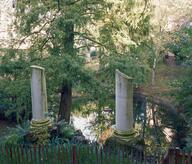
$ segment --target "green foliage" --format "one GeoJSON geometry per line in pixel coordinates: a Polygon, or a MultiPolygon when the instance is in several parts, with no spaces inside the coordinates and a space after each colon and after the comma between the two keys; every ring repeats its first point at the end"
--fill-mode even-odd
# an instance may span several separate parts
{"type": "MultiPolygon", "coordinates": [[[[175,93],[173,95],[175,98],[184,109],[184,111],[187,117],[191,118],[192,116],[192,104],[191,100],[192,96],[192,80],[191,76],[188,76],[188,78],[187,78],[182,81],[179,82],[181,83],[176,83],[177,85],[177,89],[175,93]]],[[[189,75],[191,74],[191,70],[189,73],[189,75]]]]}
{"type": "Polygon", "coordinates": [[[15,25],[17,29],[17,33],[20,40],[17,42],[17,46],[26,43],[30,47],[24,51],[11,49],[5,52],[2,58],[1,69],[2,84],[0,89],[3,99],[3,105],[8,114],[17,113],[17,120],[21,120],[21,114],[25,115],[27,119],[31,112],[30,81],[30,65],[39,65],[45,67],[48,98],[48,105],[49,111],[58,112],[60,95],[63,81],[66,80],[72,84],[74,94],[74,92],[83,97],[84,101],[76,105],[76,107],[86,105],[90,103],[97,104],[93,109],[101,116],[101,110],[106,106],[111,108],[115,105],[111,98],[114,94],[114,77],[115,69],[118,69],[127,74],[134,77],[134,82],[137,87],[145,81],[148,70],[149,59],[146,54],[132,51],[148,40],[150,12],[151,7],[149,2],[140,0],[127,2],[126,0],[121,1],[105,0],[99,0],[63,1],[65,0],[55,1],[49,0],[40,2],[35,0],[26,2],[22,0],[17,0],[16,19],[15,25]],[[100,63],[100,70],[95,70],[87,69],[79,47],[89,45],[97,46],[99,50],[98,55],[100,63]]]}
{"type": "MultiPolygon", "coordinates": [[[[192,129],[191,126],[186,140],[187,142],[186,148],[184,149],[191,151],[192,149],[192,129]]],[[[192,120],[190,117],[189,124],[190,126],[192,124],[192,120]]]]}
{"type": "Polygon", "coordinates": [[[1,141],[0,144],[4,144],[13,145],[21,144],[25,143],[24,137],[28,134],[29,134],[29,121],[25,121],[27,122],[24,122],[20,125],[16,125],[16,127],[12,128],[8,128],[8,132],[6,136],[2,137],[0,140],[1,141]]]}
{"type": "Polygon", "coordinates": [[[25,113],[27,117],[29,115],[28,111],[32,110],[31,109],[30,103],[31,101],[30,96],[29,67],[29,63],[27,62],[27,58],[26,54],[22,51],[10,49],[3,49],[0,51],[2,54],[1,58],[0,73],[1,78],[0,93],[1,105],[3,112],[8,118],[10,115],[10,120],[12,120],[13,114],[13,113],[16,114],[17,121],[21,121],[21,114],[25,113]]]}
{"type": "Polygon", "coordinates": [[[184,79],[178,83],[175,84],[175,88],[177,88],[173,94],[173,96],[177,102],[178,102],[180,107],[182,108],[185,119],[188,124],[189,132],[188,130],[187,137],[187,142],[186,146],[189,150],[190,149],[192,148],[191,145],[192,141],[191,140],[192,131],[191,127],[192,109],[192,100],[191,102],[192,96],[192,81],[191,72],[190,70],[189,75],[186,79],[184,79]]]}
{"type": "MultiPolygon", "coordinates": [[[[40,142],[40,144],[43,144],[44,139],[44,135],[48,135],[46,134],[46,128],[44,133],[43,131],[43,134],[40,134],[39,131],[41,132],[44,129],[38,129],[35,133],[38,133],[38,136],[39,137],[41,137],[37,139],[36,136],[34,136],[31,132],[30,126],[30,122],[28,121],[27,121],[20,124],[16,125],[16,127],[10,128],[8,128],[7,133],[5,136],[1,137],[0,142],[0,144],[16,145],[19,144],[29,144],[34,143],[36,144],[40,142]]],[[[58,130],[58,134],[56,134],[56,137],[50,136],[50,130],[48,134],[50,139],[49,139],[48,143],[55,144],[59,144],[68,143],[75,133],[75,130],[73,126],[69,124],[68,124],[62,120],[61,122],[56,123],[58,130]]],[[[34,131],[33,129],[33,133],[34,133],[34,131]]],[[[45,143],[47,143],[46,141],[45,143]]]]}
{"type": "Polygon", "coordinates": [[[52,145],[50,144],[56,145],[69,143],[69,139],[65,138],[57,137],[53,137],[55,138],[52,138],[48,140],[48,144],[49,144],[52,145]]]}
{"type": "Polygon", "coordinates": [[[62,137],[66,139],[70,139],[75,133],[75,130],[73,126],[67,123],[62,120],[63,121],[58,122],[59,130],[59,132],[61,136],[62,137]]]}
{"type": "Polygon", "coordinates": [[[21,0],[18,0],[16,7],[16,20],[15,25],[20,39],[14,47],[18,47],[18,45],[22,45],[24,42],[29,45],[30,49],[21,51],[21,50],[10,49],[4,52],[1,58],[1,74],[2,80],[0,90],[2,101],[3,113],[7,112],[7,115],[16,114],[17,120],[21,120],[21,114],[28,118],[28,116],[31,112],[30,81],[30,72],[29,65],[40,65],[45,67],[47,76],[48,100],[50,109],[54,111],[58,111],[59,102],[58,100],[62,82],[66,79],[72,83],[73,87],[87,81],[88,83],[91,78],[86,79],[88,70],[83,69],[84,61],[78,54],[78,50],[74,52],[74,39],[69,40],[70,32],[72,37],[76,34],[78,38],[79,32],[88,22],[99,19],[102,15],[105,5],[104,0],[93,0],[89,2],[85,0],[76,2],[60,1],[53,2],[52,0],[39,2],[35,1],[29,1],[25,2],[21,0]],[[75,30],[67,28],[71,25],[75,26],[75,30]],[[69,46],[65,45],[69,42],[69,46]],[[69,51],[65,50],[69,48],[69,51]]]}
{"type": "Polygon", "coordinates": [[[192,57],[191,53],[192,49],[192,28],[190,25],[189,27],[185,27],[173,33],[173,41],[167,45],[168,49],[176,55],[176,60],[177,58],[178,63],[185,65],[192,65],[192,57]]]}
{"type": "MultiPolygon", "coordinates": [[[[114,82],[115,76],[115,70],[118,69],[134,79],[134,81],[133,79],[135,85],[138,86],[146,82],[149,71],[149,67],[139,59],[135,53],[134,55],[120,56],[115,55],[113,56],[106,57],[103,61],[104,62],[100,70],[105,76],[106,74],[105,79],[109,80],[112,82],[114,82]]],[[[113,88],[115,87],[110,87],[113,88]]]]}
{"type": "Polygon", "coordinates": [[[140,0],[134,1],[128,1],[124,0],[120,1],[112,0],[107,0],[108,4],[109,4],[107,10],[105,10],[106,15],[104,19],[103,20],[103,24],[104,25],[99,28],[99,39],[105,46],[107,48],[116,53],[123,54],[128,51],[130,51],[131,46],[132,47],[136,47],[142,42],[147,40],[148,39],[149,29],[150,25],[149,22],[151,11],[151,5],[149,1],[144,1],[140,0]]]}
{"type": "MultiPolygon", "coordinates": [[[[174,96],[175,100],[179,105],[182,110],[185,119],[188,125],[187,137],[186,141],[187,141],[186,145],[186,149],[192,150],[192,144],[191,146],[192,141],[191,139],[192,131],[191,127],[192,109],[192,100],[191,102],[192,96],[192,85],[191,70],[188,74],[188,75],[189,76],[184,79],[177,81],[172,82],[172,86],[175,90],[173,93],[173,98],[174,96]]],[[[172,34],[172,42],[171,42],[167,44],[167,48],[176,55],[177,62],[182,65],[191,66],[192,64],[192,57],[191,53],[192,49],[192,27],[188,25],[189,26],[186,26],[181,28],[177,31],[172,34]]]]}

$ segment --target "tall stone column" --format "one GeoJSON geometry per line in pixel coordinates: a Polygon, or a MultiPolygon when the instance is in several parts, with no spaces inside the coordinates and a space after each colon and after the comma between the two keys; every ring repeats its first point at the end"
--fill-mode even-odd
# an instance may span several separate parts
{"type": "Polygon", "coordinates": [[[38,143],[42,143],[43,142],[47,139],[48,135],[48,126],[50,126],[50,121],[48,117],[47,116],[48,111],[47,106],[47,97],[46,88],[45,71],[43,67],[36,66],[32,65],[34,66],[31,66],[32,70],[31,81],[31,88],[32,106],[32,113],[31,130],[34,135],[38,140],[38,143]]]}
{"type": "Polygon", "coordinates": [[[46,84],[45,77],[44,68],[37,66],[31,66],[32,70],[31,83],[31,88],[32,106],[32,114],[33,120],[38,120],[43,119],[45,118],[45,114],[47,111],[47,101],[46,84]]]}
{"type": "Polygon", "coordinates": [[[130,77],[129,77],[118,70],[116,70],[116,86],[115,90],[116,98],[115,120],[115,127],[114,125],[115,133],[114,131],[115,136],[120,138],[124,140],[129,140],[133,135],[135,133],[133,129],[134,120],[133,117],[133,79],[130,77]]]}

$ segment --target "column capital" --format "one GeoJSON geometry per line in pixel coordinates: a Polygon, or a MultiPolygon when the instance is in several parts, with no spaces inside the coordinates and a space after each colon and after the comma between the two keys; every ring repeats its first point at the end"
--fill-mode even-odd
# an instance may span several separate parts
{"type": "Polygon", "coordinates": [[[117,69],[116,70],[116,76],[118,74],[128,80],[133,80],[133,78],[129,76],[128,76],[125,74],[121,72],[117,69]]]}
{"type": "Polygon", "coordinates": [[[34,65],[29,66],[33,69],[39,69],[44,71],[45,69],[43,67],[35,65],[34,65]]]}

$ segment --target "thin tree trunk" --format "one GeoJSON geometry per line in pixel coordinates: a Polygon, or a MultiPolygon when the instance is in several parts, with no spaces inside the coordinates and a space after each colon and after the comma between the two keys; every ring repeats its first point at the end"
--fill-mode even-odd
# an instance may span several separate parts
{"type": "Polygon", "coordinates": [[[62,86],[61,93],[60,105],[58,117],[58,121],[63,120],[64,118],[65,122],[69,123],[70,121],[70,115],[72,100],[72,87],[71,83],[70,83],[66,81],[65,81],[62,86]]]}
{"type": "Polygon", "coordinates": [[[156,71],[156,65],[157,59],[156,56],[153,63],[152,74],[152,78],[151,81],[152,79],[151,83],[153,87],[155,85],[156,71]]]}
{"type": "Polygon", "coordinates": [[[146,124],[147,114],[146,113],[147,107],[147,103],[146,98],[144,98],[142,104],[141,109],[143,110],[144,114],[144,119],[143,126],[143,130],[142,137],[144,141],[145,136],[146,124]]]}
{"type": "Polygon", "coordinates": [[[157,128],[158,128],[155,115],[155,107],[156,107],[153,103],[151,107],[152,111],[152,120],[153,118],[154,131],[156,138],[158,144],[161,145],[161,144],[158,134],[157,128]]]}

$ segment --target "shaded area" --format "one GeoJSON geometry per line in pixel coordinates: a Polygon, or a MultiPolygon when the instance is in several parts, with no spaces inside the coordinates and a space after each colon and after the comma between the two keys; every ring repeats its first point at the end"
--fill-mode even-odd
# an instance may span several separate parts
{"type": "Polygon", "coordinates": [[[15,125],[15,123],[13,123],[6,121],[0,120],[0,137],[5,136],[6,135],[8,131],[8,127],[14,127],[15,125]]]}

